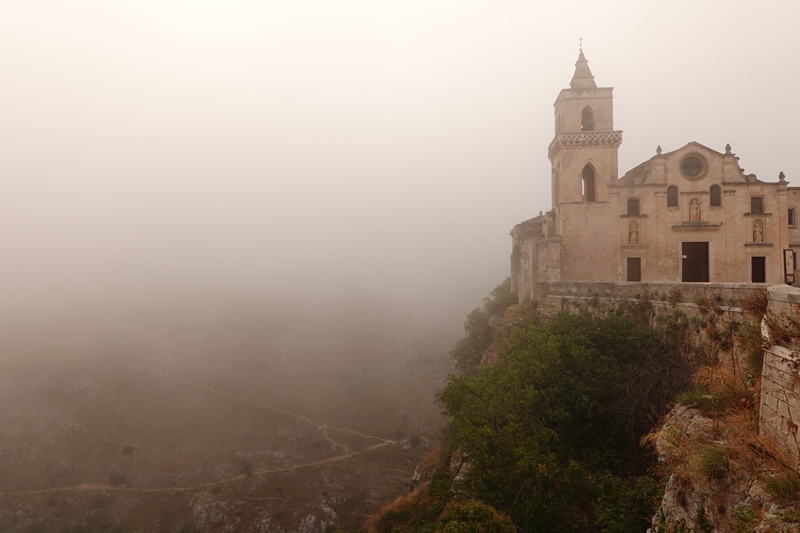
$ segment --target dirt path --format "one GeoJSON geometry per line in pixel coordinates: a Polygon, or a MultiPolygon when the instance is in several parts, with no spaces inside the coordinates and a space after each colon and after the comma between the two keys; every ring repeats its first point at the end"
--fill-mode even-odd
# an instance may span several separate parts
{"type": "Polygon", "coordinates": [[[223,393],[209,387],[197,383],[188,378],[183,372],[176,368],[176,371],[183,376],[183,380],[178,380],[171,378],[174,381],[191,385],[198,388],[212,393],[221,397],[233,398],[271,411],[281,413],[296,418],[316,427],[322,431],[324,437],[335,446],[341,447],[345,450],[345,454],[350,452],[346,445],[338,443],[328,436],[327,430],[330,429],[347,433],[369,439],[374,439],[379,441],[384,444],[401,442],[400,441],[384,439],[376,436],[364,434],[354,430],[333,426],[323,423],[317,423],[302,415],[286,410],[267,405],[238,395],[223,393]]]}
{"type": "MultiPolygon", "coordinates": [[[[324,424],[317,423],[303,415],[264,404],[238,395],[223,393],[209,387],[197,383],[188,378],[177,366],[175,370],[181,375],[182,379],[164,376],[149,376],[192,386],[202,390],[207,391],[221,397],[232,398],[275,412],[290,416],[317,427],[331,444],[342,449],[343,453],[336,456],[293,466],[255,471],[220,480],[181,487],[148,488],[140,488],[118,487],[110,485],[97,483],[88,483],[64,487],[59,487],[37,490],[29,490],[17,492],[0,492],[0,496],[10,496],[30,494],[43,494],[61,491],[76,490],[151,493],[196,490],[212,486],[226,484],[245,479],[251,476],[290,472],[298,470],[346,460],[391,444],[398,444],[401,440],[390,440],[348,429],[324,424]],[[359,451],[352,451],[344,444],[336,442],[327,433],[328,429],[347,433],[369,439],[377,440],[379,442],[359,451]]],[[[144,370],[129,366],[129,370],[144,370]]]]}

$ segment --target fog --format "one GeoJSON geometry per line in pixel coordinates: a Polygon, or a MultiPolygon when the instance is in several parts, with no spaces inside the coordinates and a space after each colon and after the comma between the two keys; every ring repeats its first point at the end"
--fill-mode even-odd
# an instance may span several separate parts
{"type": "Polygon", "coordinates": [[[615,87],[615,128],[624,131],[619,174],[653,155],[658,144],[667,152],[694,140],[720,151],[729,142],[748,172],[772,182],[782,170],[792,184],[800,184],[795,123],[800,114],[795,63],[797,2],[695,1],[650,2],[326,1],[58,1],[0,2],[0,299],[4,321],[35,320],[45,316],[121,317],[130,309],[213,306],[232,300],[271,302],[302,309],[323,309],[364,299],[423,321],[458,329],[463,316],[507,276],[512,226],[550,208],[548,146],[553,134],[552,102],[571,79],[580,39],[598,85],[615,87]]]}
{"type": "Polygon", "coordinates": [[[800,185],[796,124],[800,111],[795,53],[800,6],[795,0],[546,1],[428,0],[136,0],[0,0],[0,531],[303,531],[360,530],[366,518],[434,469],[446,419],[434,398],[453,366],[446,354],[460,334],[464,316],[509,275],[511,227],[550,208],[550,168],[546,150],[554,135],[553,102],[572,77],[580,41],[598,86],[615,88],[614,129],[623,130],[619,174],[654,156],[657,145],[670,152],[694,140],[720,152],[729,142],[742,167],[769,182],[782,170],[792,185],[800,185]]]}

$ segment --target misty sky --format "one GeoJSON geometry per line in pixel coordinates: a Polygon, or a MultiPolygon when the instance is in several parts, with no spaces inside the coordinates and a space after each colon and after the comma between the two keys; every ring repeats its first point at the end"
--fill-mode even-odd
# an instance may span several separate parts
{"type": "Polygon", "coordinates": [[[793,185],[800,185],[797,25],[800,1],[522,1],[432,0],[92,1],[0,0],[0,294],[3,315],[36,311],[51,305],[101,299],[122,305],[145,295],[198,294],[204,291],[281,295],[309,305],[359,294],[395,302],[425,314],[460,318],[508,274],[511,227],[550,207],[548,145],[553,135],[553,102],[572,77],[580,37],[598,86],[615,86],[615,128],[623,130],[619,175],[654,154],[657,144],[668,152],[694,140],[721,152],[729,142],[746,171],[773,182],[781,169],[793,185]]]}

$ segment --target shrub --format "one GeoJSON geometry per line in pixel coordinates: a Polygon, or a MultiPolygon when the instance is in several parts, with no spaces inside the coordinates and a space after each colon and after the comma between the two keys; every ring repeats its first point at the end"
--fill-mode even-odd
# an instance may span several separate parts
{"type": "Polygon", "coordinates": [[[699,466],[702,473],[709,478],[721,476],[727,472],[730,468],[729,457],[729,449],[709,444],[702,444],[697,447],[696,451],[699,462],[699,466]]]}
{"type": "Polygon", "coordinates": [[[447,505],[439,518],[435,533],[515,533],[516,529],[510,518],[490,506],[476,500],[452,501],[447,505]]]}
{"type": "Polygon", "coordinates": [[[757,318],[761,318],[766,313],[768,305],[768,294],[766,290],[759,290],[751,293],[743,300],[741,306],[744,311],[751,314],[757,318]]]}
{"type": "Polygon", "coordinates": [[[701,385],[697,385],[690,389],[676,396],[676,400],[683,405],[695,407],[705,416],[716,416],[731,410],[740,408],[747,403],[750,394],[740,382],[729,379],[720,385],[710,389],[701,385]]]}
{"type": "Polygon", "coordinates": [[[769,331],[771,342],[789,348],[795,348],[800,341],[800,308],[795,306],[790,313],[783,311],[778,315],[769,311],[764,315],[764,320],[769,331]]]}
{"type": "Polygon", "coordinates": [[[129,455],[133,453],[134,451],[134,447],[131,445],[125,445],[122,450],[124,455],[129,455]]]}
{"type": "Polygon", "coordinates": [[[675,347],[667,343],[653,329],[638,327],[631,318],[614,311],[595,315],[585,312],[578,315],[561,314],[541,326],[531,322],[508,328],[500,349],[499,362],[480,369],[474,377],[452,376],[439,396],[450,416],[448,450],[458,450],[469,458],[470,470],[452,484],[459,493],[491,505],[510,516],[518,527],[527,531],[591,531],[602,515],[610,530],[629,531],[643,526],[654,511],[652,495],[618,473],[634,471],[634,458],[643,453],[638,445],[639,438],[651,428],[651,416],[662,413],[665,405],[686,383],[692,372],[675,347]]]}
{"type": "Polygon", "coordinates": [[[682,302],[682,296],[681,291],[676,287],[672,287],[667,296],[667,301],[672,304],[674,304],[682,302]]]}
{"type": "Polygon", "coordinates": [[[710,312],[710,308],[714,305],[712,300],[708,297],[702,294],[695,302],[698,307],[699,313],[704,316],[708,315],[710,312]]]}
{"type": "Polygon", "coordinates": [[[500,316],[506,308],[517,303],[517,296],[511,293],[511,278],[509,277],[495,287],[491,294],[491,298],[484,298],[484,310],[489,317],[500,316]]]}
{"type": "Polygon", "coordinates": [[[218,485],[214,486],[209,490],[210,494],[215,495],[217,495],[221,493],[222,491],[222,487],[218,485]]]}
{"type": "Polygon", "coordinates": [[[492,341],[492,328],[490,320],[503,314],[509,306],[517,303],[517,296],[511,294],[511,281],[509,277],[500,284],[491,292],[491,298],[484,298],[484,309],[476,308],[468,316],[464,325],[465,335],[449,352],[450,357],[455,360],[457,370],[466,375],[472,375],[481,363],[484,351],[488,348],[492,341]]]}
{"type": "Polygon", "coordinates": [[[762,484],[768,493],[785,503],[791,503],[800,502],[800,476],[793,472],[789,471],[785,471],[775,477],[763,478],[762,484]]]}
{"type": "Polygon", "coordinates": [[[681,404],[687,406],[695,407],[705,414],[710,413],[713,409],[713,400],[714,398],[710,391],[701,385],[697,385],[692,388],[676,396],[676,400],[681,404]]]}
{"type": "Polygon", "coordinates": [[[456,369],[466,375],[474,374],[481,362],[484,350],[492,343],[492,328],[489,322],[487,315],[483,310],[476,308],[468,316],[464,325],[465,335],[449,352],[450,357],[456,361],[456,369]]]}
{"type": "Polygon", "coordinates": [[[743,502],[734,507],[734,516],[737,518],[733,524],[733,531],[736,533],[752,533],[761,520],[763,515],[763,507],[757,502],[752,502],[750,505],[743,502]]]}
{"type": "Polygon", "coordinates": [[[780,515],[780,517],[783,521],[791,523],[800,523],[800,508],[795,508],[797,509],[792,509],[785,512],[780,515]]]}
{"type": "Polygon", "coordinates": [[[761,334],[760,324],[752,324],[746,326],[740,336],[740,338],[746,354],[745,360],[748,368],[752,375],[759,376],[762,372],[764,353],[764,340],[761,334]]]}
{"type": "Polygon", "coordinates": [[[412,434],[410,437],[410,444],[415,447],[419,446],[421,442],[422,438],[417,434],[412,434]]]}
{"type": "Polygon", "coordinates": [[[712,524],[708,520],[705,509],[705,498],[703,498],[699,506],[697,507],[695,517],[695,522],[701,532],[706,533],[711,533],[713,528],[712,524]]]}

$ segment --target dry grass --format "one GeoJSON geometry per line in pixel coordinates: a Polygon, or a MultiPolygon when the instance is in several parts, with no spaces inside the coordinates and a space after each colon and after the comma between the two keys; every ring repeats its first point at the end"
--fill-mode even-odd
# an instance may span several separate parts
{"type": "Polygon", "coordinates": [[[755,389],[742,378],[741,373],[736,373],[728,366],[717,364],[699,368],[696,373],[696,382],[695,386],[678,396],[679,403],[697,408],[704,415],[716,419],[728,413],[752,409],[755,389]]]}
{"type": "Polygon", "coordinates": [[[436,468],[438,466],[443,448],[443,446],[440,446],[429,453],[416,467],[417,471],[420,475],[421,480],[425,481],[430,479],[432,473],[436,468]]]}
{"type": "Polygon", "coordinates": [[[697,443],[694,454],[697,461],[698,470],[707,478],[722,477],[731,469],[730,458],[730,451],[725,447],[712,444],[701,444],[697,443]]]}
{"type": "Polygon", "coordinates": [[[409,494],[400,496],[390,503],[383,504],[380,508],[379,512],[370,516],[365,523],[364,528],[368,533],[385,533],[388,529],[395,530],[398,528],[392,526],[392,521],[397,520],[404,521],[411,517],[413,509],[417,507],[424,499],[428,484],[424,483],[419,486],[409,494]]]}

